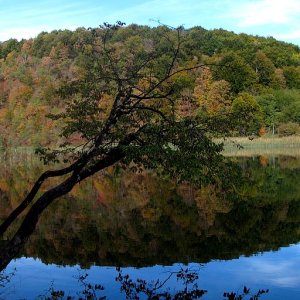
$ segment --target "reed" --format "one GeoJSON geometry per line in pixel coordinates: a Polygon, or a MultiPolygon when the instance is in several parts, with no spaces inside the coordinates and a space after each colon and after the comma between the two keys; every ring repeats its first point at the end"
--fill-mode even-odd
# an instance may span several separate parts
{"type": "MultiPolygon", "coordinates": [[[[268,156],[273,155],[280,156],[278,155],[295,156],[300,156],[300,136],[290,136],[288,137],[262,137],[251,139],[244,137],[233,137],[229,138],[224,141],[224,149],[223,154],[226,156],[249,156],[266,155],[268,156]]],[[[222,142],[219,138],[216,142],[222,142]]]]}

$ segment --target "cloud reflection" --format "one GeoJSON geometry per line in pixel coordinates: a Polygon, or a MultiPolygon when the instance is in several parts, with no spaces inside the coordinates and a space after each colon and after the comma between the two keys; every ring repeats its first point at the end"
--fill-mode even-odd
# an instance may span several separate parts
{"type": "Polygon", "coordinates": [[[247,263],[248,267],[255,276],[256,280],[263,283],[280,287],[287,287],[291,288],[296,287],[300,287],[300,269],[299,271],[300,257],[299,255],[300,251],[300,244],[294,245],[288,248],[283,248],[278,252],[273,252],[267,253],[261,256],[257,256],[250,259],[247,263]]]}

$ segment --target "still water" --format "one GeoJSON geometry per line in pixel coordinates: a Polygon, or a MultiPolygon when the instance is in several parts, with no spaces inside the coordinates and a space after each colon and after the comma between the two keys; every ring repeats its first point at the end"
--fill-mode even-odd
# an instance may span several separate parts
{"type": "MultiPolygon", "coordinates": [[[[232,183],[233,189],[224,191],[220,186],[213,185],[198,189],[185,184],[177,184],[165,178],[159,178],[149,172],[138,173],[128,170],[111,169],[81,184],[66,197],[57,201],[43,213],[37,227],[17,259],[12,260],[3,273],[9,279],[0,281],[0,299],[45,299],[51,296],[51,291],[63,290],[65,299],[69,296],[80,297],[91,283],[93,292],[108,299],[127,299],[134,299],[135,295],[143,299],[147,298],[138,284],[142,283],[153,293],[159,294],[168,293],[173,296],[180,291],[203,290],[202,299],[224,299],[223,292],[235,292],[242,295],[244,285],[254,294],[260,289],[270,289],[260,299],[300,299],[300,293],[300,183],[300,158],[294,157],[262,157],[236,159],[245,179],[238,178],[232,183]],[[94,289],[94,284],[100,284],[104,289],[94,289]]],[[[16,163],[6,163],[0,171],[0,219],[3,220],[16,205],[26,189],[40,173],[41,167],[34,162],[26,163],[22,160],[16,163]]],[[[14,227],[7,237],[13,234],[14,227]]]]}

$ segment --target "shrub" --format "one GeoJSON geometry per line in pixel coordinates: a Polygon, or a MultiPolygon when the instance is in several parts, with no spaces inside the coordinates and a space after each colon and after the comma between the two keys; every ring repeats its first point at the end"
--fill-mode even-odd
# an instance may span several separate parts
{"type": "Polygon", "coordinates": [[[278,128],[278,132],[279,136],[288,136],[298,134],[300,133],[300,127],[298,123],[289,122],[289,123],[279,125],[278,128]]]}

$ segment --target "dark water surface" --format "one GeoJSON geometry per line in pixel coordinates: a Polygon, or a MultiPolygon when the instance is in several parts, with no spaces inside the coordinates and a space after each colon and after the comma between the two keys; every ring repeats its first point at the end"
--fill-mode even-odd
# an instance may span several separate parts
{"type": "MultiPolygon", "coordinates": [[[[253,292],[263,289],[271,290],[261,299],[300,299],[300,183],[300,157],[262,157],[238,159],[246,180],[242,182],[239,177],[234,184],[234,189],[226,193],[220,187],[208,186],[200,190],[184,184],[177,184],[167,179],[163,179],[147,172],[140,173],[111,169],[81,184],[64,199],[59,199],[44,212],[37,227],[20,256],[11,262],[4,272],[9,278],[0,285],[0,299],[44,299],[50,295],[50,290],[63,290],[66,296],[71,295],[76,297],[85,289],[84,283],[101,284],[105,290],[96,292],[111,299],[126,299],[125,292],[120,290],[124,281],[115,279],[120,275],[128,274],[133,283],[142,278],[149,287],[156,288],[161,285],[160,291],[167,291],[172,295],[185,288],[186,281],[177,274],[197,274],[188,285],[189,291],[196,288],[206,290],[203,299],[224,299],[223,292],[242,292],[245,285],[253,292]],[[77,279],[87,273],[87,279],[77,279]],[[158,279],[160,284],[155,285],[158,279]]],[[[0,216],[1,222],[18,203],[24,192],[41,171],[41,167],[33,161],[26,163],[22,160],[15,163],[2,162],[3,167],[0,171],[0,216]]],[[[8,234],[7,239],[18,226],[18,221],[8,234]]]]}

